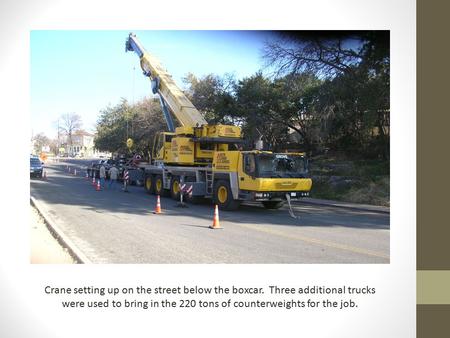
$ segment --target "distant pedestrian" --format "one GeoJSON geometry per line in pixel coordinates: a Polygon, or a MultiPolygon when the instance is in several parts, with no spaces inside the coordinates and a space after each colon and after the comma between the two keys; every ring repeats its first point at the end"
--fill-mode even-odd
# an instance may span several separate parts
{"type": "Polygon", "coordinates": [[[119,173],[119,172],[116,166],[114,164],[109,171],[110,177],[109,188],[115,188],[115,186],[116,186],[119,173]]]}
{"type": "Polygon", "coordinates": [[[105,188],[106,169],[104,165],[102,164],[99,171],[100,185],[101,188],[105,188]]]}

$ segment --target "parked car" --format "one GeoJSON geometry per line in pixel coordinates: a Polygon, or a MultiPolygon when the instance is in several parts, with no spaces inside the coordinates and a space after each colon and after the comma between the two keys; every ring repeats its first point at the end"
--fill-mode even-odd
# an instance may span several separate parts
{"type": "Polygon", "coordinates": [[[38,157],[34,156],[30,156],[30,177],[35,177],[42,178],[43,174],[43,163],[38,157]]]}

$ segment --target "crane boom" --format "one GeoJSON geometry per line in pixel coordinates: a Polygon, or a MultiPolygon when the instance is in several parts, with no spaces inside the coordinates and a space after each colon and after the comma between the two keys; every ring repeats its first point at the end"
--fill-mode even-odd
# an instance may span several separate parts
{"type": "Polygon", "coordinates": [[[154,94],[159,94],[166,121],[168,125],[169,131],[174,131],[173,122],[167,109],[167,105],[173,114],[179,122],[181,126],[192,127],[205,125],[208,123],[201,114],[176,84],[172,78],[162,66],[159,60],[145,50],[135,34],[130,33],[126,43],[126,51],[134,51],[140,57],[140,64],[144,74],[150,78],[152,82],[152,90],[154,94]]]}

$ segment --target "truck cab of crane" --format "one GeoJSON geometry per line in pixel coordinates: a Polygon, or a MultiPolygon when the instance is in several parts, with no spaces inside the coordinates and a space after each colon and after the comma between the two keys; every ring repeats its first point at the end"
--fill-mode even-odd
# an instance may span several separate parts
{"type": "Polygon", "coordinates": [[[230,151],[216,152],[213,163],[214,176],[221,178],[228,182],[222,188],[217,190],[218,194],[215,199],[222,208],[227,209],[228,199],[222,196],[232,195],[236,199],[261,201],[266,207],[271,208],[280,207],[286,199],[286,192],[292,200],[308,196],[312,186],[312,182],[308,172],[308,164],[304,153],[274,153],[267,151],[251,150],[253,151],[230,151]]]}
{"type": "Polygon", "coordinates": [[[243,153],[243,168],[244,172],[255,178],[308,178],[308,170],[307,161],[304,153],[274,153],[267,151],[253,151],[243,153]]]}
{"type": "Polygon", "coordinates": [[[252,151],[248,152],[243,152],[239,158],[237,170],[239,179],[239,189],[244,190],[252,194],[253,199],[259,201],[280,201],[285,200],[285,194],[290,193],[290,198],[295,199],[308,196],[312,186],[312,182],[308,172],[307,161],[304,153],[276,153],[261,151],[252,151]]]}

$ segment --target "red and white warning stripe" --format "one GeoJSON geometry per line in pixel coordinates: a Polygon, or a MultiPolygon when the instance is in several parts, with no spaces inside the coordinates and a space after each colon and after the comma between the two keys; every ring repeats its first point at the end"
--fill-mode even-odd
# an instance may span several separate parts
{"type": "Polygon", "coordinates": [[[188,188],[187,185],[187,184],[181,184],[180,186],[180,190],[183,194],[187,194],[192,195],[192,192],[193,186],[191,185],[190,184],[188,188]]]}
{"type": "Polygon", "coordinates": [[[180,190],[183,191],[187,192],[191,190],[192,190],[192,185],[189,185],[189,187],[187,187],[187,184],[181,184],[180,186],[180,190]]]}

